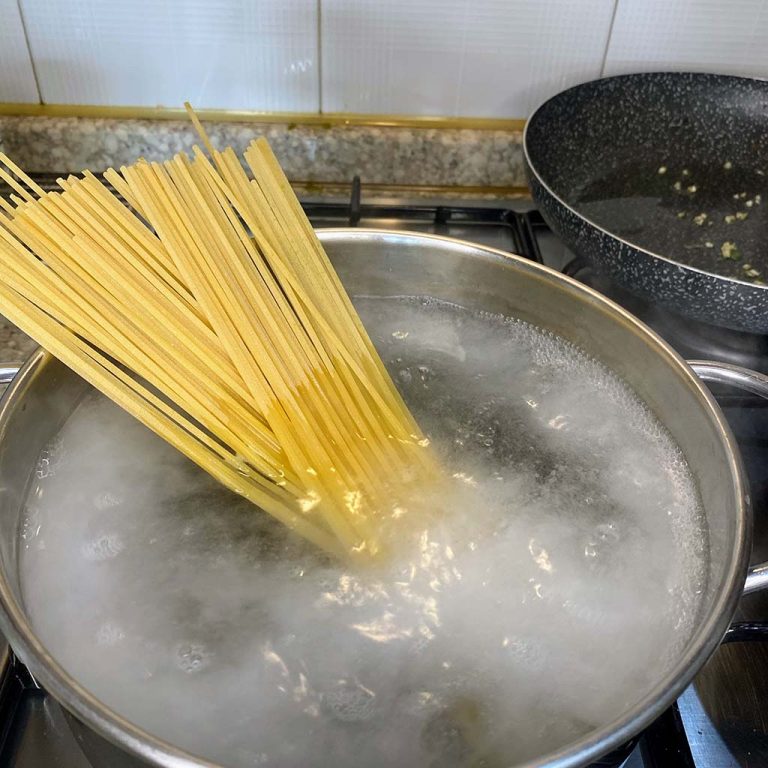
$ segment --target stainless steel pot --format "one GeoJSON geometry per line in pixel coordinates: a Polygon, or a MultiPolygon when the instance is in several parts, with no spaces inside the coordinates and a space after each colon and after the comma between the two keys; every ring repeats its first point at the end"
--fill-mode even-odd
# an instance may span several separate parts
{"type": "MultiPolygon", "coordinates": [[[[768,566],[747,570],[752,527],[744,476],[734,439],[710,393],[683,360],[663,341],[624,310],[588,288],[541,265],[497,251],[439,237],[364,230],[326,230],[319,235],[351,294],[436,296],[469,307],[515,316],[557,333],[607,365],[633,387],[665,425],[680,446],[698,482],[709,529],[710,566],[708,582],[695,631],[668,672],[660,674],[656,686],[631,708],[610,722],[556,753],[541,756],[530,765],[562,768],[585,765],[629,740],[663,711],[678,696],[722,640],[746,581],[748,591],[768,584],[768,566]]],[[[71,678],[37,638],[26,616],[19,576],[19,530],[25,493],[41,450],[69,415],[88,386],[53,357],[41,351],[34,353],[10,385],[0,405],[0,628],[37,680],[84,725],[85,744],[101,752],[105,765],[116,766],[147,764],[174,768],[211,765],[153,737],[110,711],[71,678]]],[[[766,377],[709,363],[700,369],[707,377],[742,384],[762,394],[768,393],[766,377]]]]}

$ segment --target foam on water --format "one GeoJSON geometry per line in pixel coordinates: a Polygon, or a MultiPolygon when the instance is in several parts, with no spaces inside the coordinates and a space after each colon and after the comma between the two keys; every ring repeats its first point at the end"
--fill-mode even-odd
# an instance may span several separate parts
{"type": "Polygon", "coordinates": [[[109,706],[157,735],[201,756],[233,766],[505,766],[557,748],[618,715],[646,692],[691,632],[706,571],[706,540],[694,485],[682,456],[662,427],[621,381],[564,341],[521,322],[473,313],[431,299],[358,299],[358,308],[410,406],[454,478],[447,493],[430,498],[438,523],[400,543],[396,560],[375,570],[351,571],[318,556],[241,499],[229,494],[107,400],[90,394],[40,458],[21,532],[24,601],[41,638],[66,668],[109,706]]]}

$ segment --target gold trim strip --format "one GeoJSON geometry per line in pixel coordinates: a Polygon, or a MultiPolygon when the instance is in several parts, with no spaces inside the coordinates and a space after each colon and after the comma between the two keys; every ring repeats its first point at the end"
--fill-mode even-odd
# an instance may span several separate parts
{"type": "MultiPolygon", "coordinates": [[[[524,129],[525,119],[506,119],[471,117],[451,117],[373,114],[264,112],[244,110],[230,110],[202,109],[196,111],[202,120],[214,122],[245,122],[265,124],[286,124],[291,127],[302,126],[325,128],[346,127],[367,127],[465,129],[471,130],[519,132],[524,129]]],[[[184,108],[46,104],[0,103],[0,116],[78,117],[85,118],[116,119],[187,120],[184,108]]]]}

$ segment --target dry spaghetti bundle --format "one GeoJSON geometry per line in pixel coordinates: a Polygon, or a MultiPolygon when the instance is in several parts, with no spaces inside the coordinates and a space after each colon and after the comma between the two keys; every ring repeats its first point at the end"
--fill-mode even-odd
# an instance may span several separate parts
{"type": "Polygon", "coordinates": [[[139,162],[104,176],[129,205],[91,173],[59,180],[61,191],[46,193],[2,154],[0,177],[15,190],[8,200],[0,200],[0,311],[59,359],[224,484],[313,542],[336,555],[379,550],[379,521],[388,517],[409,485],[421,483],[436,473],[427,442],[403,403],[266,141],[253,142],[243,156],[250,176],[233,150],[214,151],[198,123],[210,157],[196,147],[192,157],[181,154],[164,163],[139,162]]]}

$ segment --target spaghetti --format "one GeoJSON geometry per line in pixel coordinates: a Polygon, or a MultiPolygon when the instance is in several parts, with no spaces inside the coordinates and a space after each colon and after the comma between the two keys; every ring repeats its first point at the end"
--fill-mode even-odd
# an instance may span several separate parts
{"type": "Polygon", "coordinates": [[[112,189],[89,172],[58,181],[61,191],[45,192],[1,153],[0,176],[14,191],[7,200],[0,199],[0,311],[63,362],[229,488],[242,495],[315,544],[336,555],[375,554],[381,549],[380,525],[412,484],[425,482],[437,473],[428,445],[395,388],[340,281],[265,139],[253,142],[244,154],[245,167],[233,150],[216,151],[190,110],[209,155],[195,146],[192,158],[182,153],[163,163],[140,162],[103,174],[112,189]]]}

